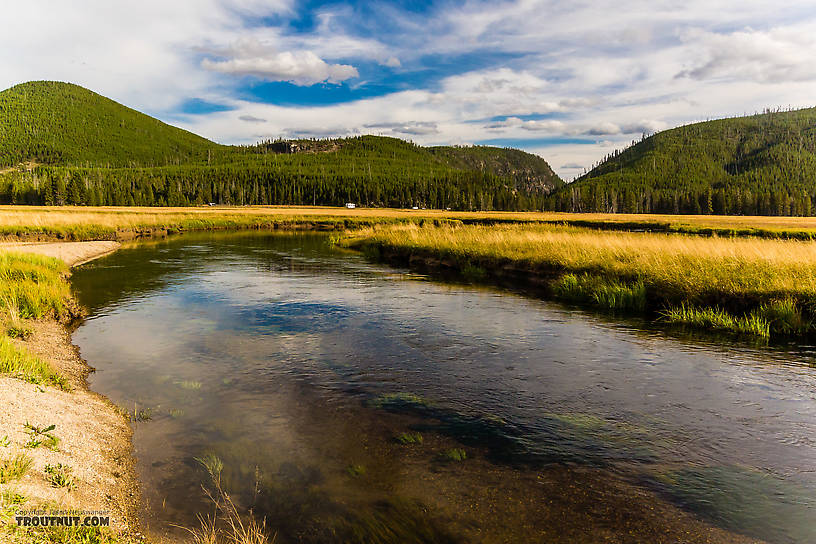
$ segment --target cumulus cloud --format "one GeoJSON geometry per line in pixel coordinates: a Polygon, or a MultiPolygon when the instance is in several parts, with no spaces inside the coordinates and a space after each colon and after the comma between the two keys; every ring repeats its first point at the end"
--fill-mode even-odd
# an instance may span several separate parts
{"type": "Polygon", "coordinates": [[[326,82],[336,84],[359,76],[357,69],[350,65],[328,63],[310,51],[276,51],[273,47],[250,38],[236,43],[223,52],[223,56],[230,57],[223,60],[202,59],[201,66],[207,70],[242,76],[252,76],[271,81],[286,81],[297,85],[306,86],[326,82]]]}
{"type": "Polygon", "coordinates": [[[190,97],[199,97],[216,102],[222,101],[220,94],[211,92],[216,83],[214,74],[201,70],[197,62],[191,62],[191,49],[210,41],[226,43],[242,31],[246,18],[284,16],[292,11],[293,0],[144,0],[129,4],[124,12],[121,4],[107,0],[77,0],[72,2],[13,2],[4,6],[4,19],[16,23],[6,24],[0,38],[0,89],[28,80],[49,79],[77,83],[135,108],[155,114],[167,112],[190,97]]]}
{"type": "Polygon", "coordinates": [[[391,56],[381,62],[382,65],[388,67],[396,68],[401,67],[401,63],[399,59],[395,56],[391,56]]]}
{"type": "Polygon", "coordinates": [[[678,73],[677,77],[686,77],[698,80],[707,80],[719,78],[767,83],[816,80],[816,64],[813,60],[816,56],[816,28],[811,26],[788,28],[776,28],[764,31],[750,29],[724,34],[694,29],[684,34],[684,41],[693,45],[695,59],[691,65],[678,73]]]}

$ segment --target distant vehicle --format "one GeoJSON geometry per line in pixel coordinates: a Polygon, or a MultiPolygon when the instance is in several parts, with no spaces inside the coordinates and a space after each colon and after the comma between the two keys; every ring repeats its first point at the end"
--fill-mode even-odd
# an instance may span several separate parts
{"type": "Polygon", "coordinates": [[[354,203],[346,203],[346,208],[351,209],[352,209],[356,208],[356,204],[354,203]]]}
{"type": "Polygon", "coordinates": [[[211,206],[216,206],[216,203],[212,202],[209,202],[208,205],[211,206]]]}
{"type": "Polygon", "coordinates": [[[413,210],[418,210],[419,208],[417,206],[413,206],[412,209],[413,210]]]}

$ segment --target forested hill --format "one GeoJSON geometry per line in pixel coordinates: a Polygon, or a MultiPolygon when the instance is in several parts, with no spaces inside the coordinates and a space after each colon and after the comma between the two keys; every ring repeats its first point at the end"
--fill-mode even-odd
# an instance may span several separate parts
{"type": "Polygon", "coordinates": [[[612,154],[589,172],[547,198],[547,208],[564,211],[588,212],[727,214],[762,215],[811,215],[816,213],[816,108],[802,110],[769,112],[751,116],[696,123],[657,133],[640,141],[623,151],[612,154]]]}
{"type": "Polygon", "coordinates": [[[206,161],[209,151],[221,147],[201,137],[164,123],[76,85],[65,83],[41,81],[21,84],[0,92],[0,168],[30,161],[42,164],[106,167],[145,166],[159,166],[206,161]]]}
{"type": "Polygon", "coordinates": [[[212,202],[222,204],[296,204],[341,205],[347,201],[370,206],[527,210],[540,209],[549,191],[563,184],[542,158],[515,150],[483,147],[461,148],[425,148],[399,139],[370,136],[330,140],[275,141],[249,146],[224,146],[163,123],[76,85],[52,82],[31,82],[0,92],[0,203],[122,205],[194,205],[212,202]]]}
{"type": "Polygon", "coordinates": [[[432,153],[452,167],[470,170],[470,169],[490,172],[503,176],[508,176],[514,179],[517,187],[532,188],[547,192],[564,185],[563,181],[555,173],[547,162],[539,156],[515,149],[501,148],[486,146],[440,146],[428,148],[432,153]]]}

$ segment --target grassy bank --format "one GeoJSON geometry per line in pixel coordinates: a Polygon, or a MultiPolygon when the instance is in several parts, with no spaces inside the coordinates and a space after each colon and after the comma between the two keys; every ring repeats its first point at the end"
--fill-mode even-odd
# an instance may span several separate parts
{"type": "Polygon", "coordinates": [[[363,230],[343,240],[344,245],[359,248],[389,260],[449,269],[475,279],[488,278],[539,283],[554,297],[587,303],[606,309],[646,312],[665,322],[682,323],[764,337],[811,334],[816,311],[816,243],[803,241],[705,237],[685,235],[602,231],[553,225],[433,226],[426,224],[376,227],[363,230]]]}
{"type": "Polygon", "coordinates": [[[0,252],[0,374],[11,375],[32,383],[53,385],[63,389],[68,389],[67,382],[46,362],[31,354],[24,348],[15,345],[11,338],[27,338],[31,333],[29,320],[50,317],[61,319],[72,317],[76,312],[71,299],[69,286],[66,279],[67,267],[61,260],[38,255],[0,252]]]}
{"type": "Polygon", "coordinates": [[[338,230],[376,225],[435,220],[454,220],[469,224],[497,224],[538,223],[614,231],[645,231],[661,233],[679,233],[713,237],[750,237],[810,240],[816,238],[816,217],[751,217],[741,216],[613,214],[583,214],[524,212],[458,212],[439,210],[412,210],[373,208],[289,207],[284,206],[155,208],[145,207],[84,207],[0,206],[0,239],[15,240],[120,240],[158,233],[181,231],[231,229],[309,228],[324,230],[338,230]]]}

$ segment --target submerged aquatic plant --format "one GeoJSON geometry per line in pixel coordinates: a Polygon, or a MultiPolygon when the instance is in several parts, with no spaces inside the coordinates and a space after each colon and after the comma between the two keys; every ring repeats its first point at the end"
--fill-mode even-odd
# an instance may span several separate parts
{"type": "Polygon", "coordinates": [[[370,406],[378,408],[393,409],[430,407],[431,403],[422,397],[413,393],[401,392],[399,393],[391,393],[383,394],[367,402],[370,406]]]}
{"type": "Polygon", "coordinates": [[[346,472],[349,476],[356,477],[364,475],[367,471],[366,466],[359,464],[351,464],[346,468],[346,472]]]}
{"type": "Polygon", "coordinates": [[[417,432],[405,432],[400,434],[395,437],[395,441],[402,445],[421,444],[423,443],[423,437],[421,433],[417,432]]]}
{"type": "Polygon", "coordinates": [[[460,448],[451,448],[453,449],[446,450],[440,454],[440,459],[444,461],[453,462],[459,462],[463,461],[467,459],[467,454],[465,450],[460,448]]]}
{"type": "Polygon", "coordinates": [[[141,409],[136,406],[134,406],[133,416],[132,420],[135,422],[146,422],[152,420],[152,409],[149,407],[141,408],[141,409]]]}
{"type": "Polygon", "coordinates": [[[205,493],[215,508],[214,514],[205,516],[198,514],[199,527],[193,529],[185,527],[179,527],[191,535],[194,544],[274,544],[277,535],[268,536],[265,519],[259,522],[250,511],[247,516],[241,516],[237,507],[227,491],[221,485],[221,474],[224,467],[223,462],[215,453],[208,452],[199,458],[195,458],[207,471],[214,489],[204,488],[205,493]]]}

